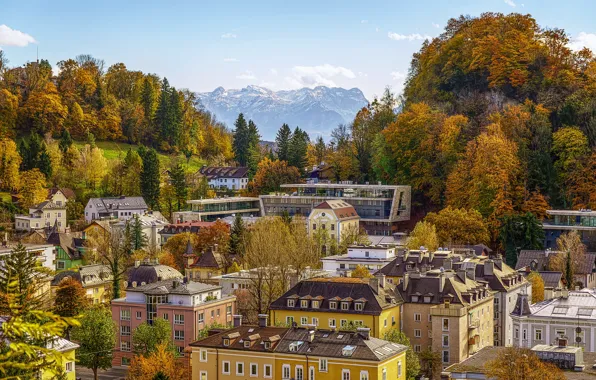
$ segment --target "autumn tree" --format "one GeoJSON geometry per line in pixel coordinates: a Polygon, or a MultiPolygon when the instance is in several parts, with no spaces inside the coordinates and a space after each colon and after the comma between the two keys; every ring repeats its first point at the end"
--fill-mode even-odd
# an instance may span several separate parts
{"type": "Polygon", "coordinates": [[[89,144],[86,144],[81,150],[75,167],[79,177],[84,180],[88,188],[95,189],[106,174],[108,165],[102,150],[97,147],[93,147],[89,144]]]}
{"type": "Polygon", "coordinates": [[[7,191],[11,191],[19,189],[20,185],[20,174],[19,170],[22,160],[14,141],[10,139],[5,138],[0,140],[0,189],[7,191]]]}
{"type": "Polygon", "coordinates": [[[132,361],[128,371],[127,379],[134,380],[153,380],[157,373],[161,373],[171,380],[184,380],[188,378],[188,374],[183,364],[176,360],[175,354],[171,352],[167,344],[160,344],[154,352],[146,356],[142,355],[135,356],[132,361]]]}
{"type": "Polygon", "coordinates": [[[414,351],[411,345],[409,338],[405,334],[397,328],[393,328],[386,332],[385,333],[383,339],[387,341],[403,345],[407,347],[405,369],[406,367],[406,380],[414,380],[420,371],[420,363],[419,359],[417,355],[414,351]]]}
{"type": "Polygon", "coordinates": [[[112,299],[120,298],[120,287],[123,280],[123,276],[126,271],[129,259],[129,253],[131,242],[122,231],[108,231],[102,228],[98,228],[87,233],[86,244],[97,252],[99,261],[108,266],[112,277],[112,299]]]}
{"type": "Polygon", "coordinates": [[[73,328],[71,336],[79,345],[77,352],[78,365],[89,368],[93,371],[95,380],[98,380],[98,369],[109,369],[112,365],[112,354],[116,341],[116,324],[113,322],[110,310],[103,306],[91,306],[85,313],[80,321],[80,326],[73,328]]]}
{"type": "Polygon", "coordinates": [[[60,282],[56,291],[54,303],[54,312],[58,315],[65,317],[74,317],[86,311],[90,303],[85,290],[79,281],[72,277],[66,277],[60,282]]]}
{"type": "Polygon", "coordinates": [[[530,283],[532,287],[532,303],[540,302],[544,300],[544,288],[545,286],[544,281],[538,272],[532,271],[527,277],[527,279],[530,283]]]}
{"type": "Polygon", "coordinates": [[[534,352],[527,348],[507,347],[497,353],[497,357],[485,364],[486,373],[487,377],[502,380],[564,380],[565,378],[562,371],[554,364],[543,362],[534,352]]]}
{"type": "Polygon", "coordinates": [[[356,278],[371,278],[373,277],[369,270],[364,266],[359,264],[356,267],[351,273],[351,277],[356,278]]]}
{"type": "Polygon", "coordinates": [[[156,318],[152,324],[145,322],[139,325],[134,331],[132,337],[132,343],[135,354],[139,355],[148,356],[157,351],[159,346],[164,345],[169,348],[170,351],[175,352],[175,347],[172,343],[171,337],[172,333],[171,327],[169,322],[161,318],[156,318]]]}
{"type": "Polygon", "coordinates": [[[432,224],[428,222],[424,221],[419,221],[416,225],[408,237],[406,245],[408,249],[415,250],[421,249],[423,247],[431,252],[436,250],[439,246],[439,239],[437,234],[436,227],[432,224]]]}
{"type": "Polygon", "coordinates": [[[486,223],[482,216],[478,211],[474,210],[459,209],[448,206],[437,213],[432,212],[427,214],[424,220],[429,223],[435,226],[439,240],[439,244],[445,246],[453,244],[457,245],[464,244],[488,244],[490,238],[486,223]]]}
{"type": "MultiPolygon", "coordinates": [[[[577,231],[570,231],[560,236],[557,240],[557,254],[551,256],[549,260],[549,266],[550,270],[563,273],[563,279],[568,289],[573,289],[575,285],[574,275],[579,272],[585,261],[587,251],[586,247],[581,240],[581,237],[577,231]]],[[[581,285],[586,286],[586,284],[581,285]]]]}
{"type": "Polygon", "coordinates": [[[47,195],[45,175],[39,171],[40,170],[36,168],[21,173],[19,194],[21,198],[21,203],[22,207],[27,208],[31,207],[44,201],[47,195]]]}
{"type": "Polygon", "coordinates": [[[568,203],[572,203],[578,191],[576,177],[573,173],[581,172],[589,152],[588,140],[581,130],[576,127],[564,127],[553,134],[553,139],[552,152],[558,158],[555,162],[555,168],[558,174],[558,180],[560,185],[564,191],[563,195],[568,203]]]}
{"type": "Polygon", "coordinates": [[[197,234],[188,232],[184,232],[175,235],[169,238],[168,239],[162,248],[162,251],[170,253],[174,259],[175,263],[175,268],[179,270],[183,270],[185,264],[183,255],[185,254],[188,243],[190,240],[193,252],[201,253],[197,234]]]}
{"type": "Polygon", "coordinates": [[[299,171],[296,167],[288,166],[287,162],[278,160],[272,161],[266,157],[258,164],[258,169],[254,178],[248,185],[248,192],[253,195],[264,194],[281,190],[281,185],[289,183],[299,183],[301,175],[299,171]]]}

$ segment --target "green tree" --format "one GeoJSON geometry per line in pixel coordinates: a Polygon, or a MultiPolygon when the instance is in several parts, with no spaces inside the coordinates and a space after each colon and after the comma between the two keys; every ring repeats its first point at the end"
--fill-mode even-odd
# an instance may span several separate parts
{"type": "Polygon", "coordinates": [[[162,318],[156,318],[152,324],[145,322],[139,325],[134,331],[132,337],[132,341],[134,352],[137,354],[147,356],[156,351],[158,346],[162,344],[167,344],[170,350],[174,351],[175,347],[171,341],[171,337],[172,333],[170,323],[162,318]]]}
{"type": "Polygon", "coordinates": [[[154,149],[148,149],[145,153],[141,155],[143,165],[140,178],[141,188],[141,193],[148,206],[152,209],[156,210],[159,206],[160,188],[160,166],[157,153],[154,149]]]}
{"type": "Polygon", "coordinates": [[[322,137],[323,136],[318,136],[316,140],[316,142],[314,146],[316,161],[317,165],[321,164],[324,160],[326,153],[326,145],[322,137]]]}
{"type": "Polygon", "coordinates": [[[130,231],[132,250],[134,251],[142,249],[148,246],[148,239],[146,235],[143,231],[143,226],[140,219],[139,215],[134,215],[133,220],[131,224],[130,231]]]}
{"type": "Polygon", "coordinates": [[[49,180],[52,175],[53,170],[52,166],[52,162],[50,157],[47,151],[47,148],[45,143],[43,143],[42,146],[38,161],[37,166],[41,172],[45,175],[47,181],[48,180],[49,180]]]}
{"type": "Polygon", "coordinates": [[[155,106],[156,92],[151,81],[147,75],[143,81],[141,92],[141,97],[140,102],[142,106],[144,113],[146,127],[147,127],[149,130],[153,122],[155,111],[155,106]]]}
{"type": "Polygon", "coordinates": [[[178,163],[178,164],[171,168],[169,174],[171,183],[174,189],[175,194],[177,203],[177,210],[180,211],[182,207],[187,198],[188,194],[188,185],[186,180],[186,176],[182,165],[178,163]]]}
{"type": "Polygon", "coordinates": [[[65,154],[72,145],[73,144],[73,140],[68,130],[65,127],[62,132],[59,144],[60,150],[65,154]]]}
{"type": "MultiPolygon", "coordinates": [[[[156,130],[156,134],[163,139],[165,134],[167,134],[168,130],[168,123],[171,122],[172,116],[172,108],[170,103],[172,98],[171,95],[171,89],[167,78],[164,78],[162,82],[161,92],[160,93],[157,108],[155,112],[154,121],[155,126],[156,130]]],[[[169,136],[165,136],[166,137],[164,141],[168,141],[167,138],[169,136]]]]}
{"type": "Polygon", "coordinates": [[[525,249],[536,250],[543,249],[544,231],[540,222],[535,215],[529,213],[521,215],[509,215],[504,217],[502,221],[499,233],[499,238],[501,246],[505,252],[506,263],[510,266],[514,268],[516,264],[518,255],[520,250],[525,249]]]}
{"type": "Polygon", "coordinates": [[[289,124],[284,123],[278,131],[276,136],[277,152],[277,158],[281,161],[289,161],[289,151],[290,141],[292,137],[292,133],[288,125],[289,124]]]}
{"type": "MultiPolygon", "coordinates": [[[[32,308],[39,309],[42,307],[43,295],[39,295],[31,298],[31,294],[28,293],[28,289],[32,289],[37,283],[38,273],[38,268],[37,256],[31,251],[27,251],[26,247],[19,242],[16,247],[11,250],[10,254],[3,257],[3,262],[0,266],[0,294],[9,292],[11,286],[14,287],[14,292],[15,302],[21,305],[28,305],[32,308]]],[[[6,311],[9,307],[4,298],[0,296],[1,305],[0,309],[6,311]]]]}
{"type": "Polygon", "coordinates": [[[94,380],[98,379],[97,369],[108,369],[112,367],[112,354],[116,341],[116,324],[113,322],[111,313],[109,309],[103,306],[94,306],[87,310],[80,322],[80,326],[73,328],[71,336],[80,346],[77,352],[78,364],[91,369],[94,374],[94,380]]]}
{"type": "Polygon", "coordinates": [[[409,340],[407,336],[397,328],[393,328],[386,332],[383,339],[388,341],[406,346],[408,348],[406,352],[406,361],[405,365],[406,369],[406,379],[410,380],[414,380],[420,371],[420,363],[417,355],[413,350],[409,340]]]}
{"type": "Polygon", "coordinates": [[[246,228],[243,221],[240,213],[237,213],[235,216],[234,222],[232,226],[230,234],[230,238],[228,250],[228,254],[234,256],[238,257],[242,256],[244,252],[244,248],[243,244],[246,237],[246,228]]]}
{"type": "Polygon", "coordinates": [[[248,125],[242,113],[240,113],[235,123],[235,127],[233,137],[233,147],[234,157],[240,166],[246,166],[249,156],[250,141],[249,130],[248,125]]]}
{"type": "Polygon", "coordinates": [[[143,166],[143,162],[139,154],[135,151],[129,148],[125,157],[124,162],[124,174],[123,178],[119,179],[122,183],[122,189],[123,193],[130,196],[134,196],[141,195],[140,178],[143,166]]]}
{"type": "Polygon", "coordinates": [[[298,127],[297,126],[292,135],[290,142],[288,162],[289,165],[298,168],[302,175],[307,162],[307,154],[309,141],[309,137],[307,133],[298,127]]]}

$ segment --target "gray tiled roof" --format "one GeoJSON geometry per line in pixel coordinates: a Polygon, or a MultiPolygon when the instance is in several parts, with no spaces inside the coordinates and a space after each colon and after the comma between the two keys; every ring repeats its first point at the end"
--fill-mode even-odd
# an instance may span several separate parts
{"type": "Polygon", "coordinates": [[[136,291],[148,294],[174,294],[191,295],[220,289],[221,287],[214,285],[197,282],[191,282],[183,283],[176,279],[171,280],[166,280],[139,286],[135,288],[128,288],[127,291],[136,291]],[[177,285],[173,285],[175,281],[177,285]]]}
{"type": "MultiPolygon", "coordinates": [[[[527,267],[535,271],[549,271],[549,263],[553,256],[561,254],[564,252],[544,250],[522,250],[519,254],[515,269],[518,270],[527,267]]],[[[593,272],[596,264],[596,253],[588,252],[585,256],[585,260],[578,265],[576,274],[589,274],[593,272]]]]}
{"type": "Polygon", "coordinates": [[[593,290],[584,289],[579,291],[569,291],[568,296],[555,298],[534,304],[530,306],[531,314],[531,318],[561,318],[575,320],[579,317],[584,320],[596,320],[596,292],[593,290]]]}
{"type": "Polygon", "coordinates": [[[144,197],[136,196],[130,197],[122,196],[120,197],[113,197],[91,198],[89,200],[90,203],[94,205],[99,213],[103,213],[110,212],[113,210],[128,210],[149,209],[143,198],[144,197]]]}

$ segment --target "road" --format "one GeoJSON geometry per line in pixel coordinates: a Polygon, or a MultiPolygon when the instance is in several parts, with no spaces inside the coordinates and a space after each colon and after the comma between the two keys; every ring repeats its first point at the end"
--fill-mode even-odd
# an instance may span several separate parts
{"type": "MultiPolygon", "coordinates": [[[[127,370],[119,368],[112,368],[108,370],[98,370],[98,376],[99,380],[118,380],[125,379],[127,374],[127,370]]],[[[84,380],[93,380],[94,378],[92,370],[86,368],[81,366],[76,366],[76,377],[84,380]]]]}

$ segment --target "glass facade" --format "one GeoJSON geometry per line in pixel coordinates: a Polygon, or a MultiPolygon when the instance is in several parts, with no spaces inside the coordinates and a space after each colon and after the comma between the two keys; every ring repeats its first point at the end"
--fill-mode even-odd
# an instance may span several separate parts
{"type": "Polygon", "coordinates": [[[147,317],[147,321],[150,325],[156,317],[157,319],[157,305],[161,304],[165,304],[169,303],[169,299],[168,295],[147,295],[146,297],[147,317]]]}
{"type": "Polygon", "coordinates": [[[197,204],[192,204],[191,207],[192,211],[199,212],[219,212],[239,210],[259,209],[259,204],[258,199],[254,201],[226,202],[217,203],[197,204]]]}

